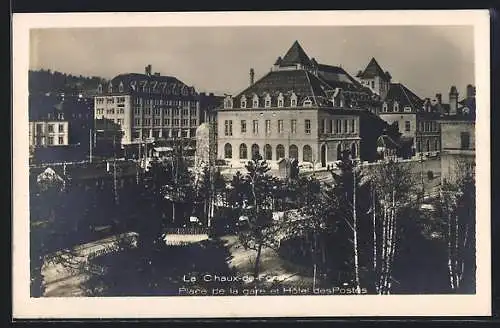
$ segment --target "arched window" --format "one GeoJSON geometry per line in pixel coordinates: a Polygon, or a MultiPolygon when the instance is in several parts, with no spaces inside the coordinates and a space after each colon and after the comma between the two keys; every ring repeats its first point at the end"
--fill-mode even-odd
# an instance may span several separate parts
{"type": "Polygon", "coordinates": [[[351,148],[351,156],[353,159],[357,158],[357,148],[355,143],[352,143],[351,148]]]}
{"type": "Polygon", "coordinates": [[[296,107],[297,105],[297,95],[294,93],[292,93],[290,100],[290,106],[292,107],[296,107]]]}
{"type": "Polygon", "coordinates": [[[267,143],[264,147],[264,150],[265,160],[272,160],[272,147],[268,144],[267,143]]]}
{"type": "Polygon", "coordinates": [[[280,144],[276,146],[276,160],[278,160],[282,158],[285,158],[285,150],[283,145],[280,144]]]}
{"type": "Polygon", "coordinates": [[[103,90],[102,84],[99,84],[98,87],[98,93],[101,94],[102,94],[103,90]]]}
{"type": "Polygon", "coordinates": [[[386,102],[384,102],[383,105],[382,112],[387,112],[388,110],[388,106],[386,102]]]}
{"type": "Polygon", "coordinates": [[[232,148],[231,144],[227,143],[226,143],[224,147],[224,157],[227,159],[231,159],[232,157],[232,148]]]}
{"type": "Polygon", "coordinates": [[[280,93],[278,97],[278,107],[284,107],[284,98],[282,93],[280,93]]]}
{"type": "Polygon", "coordinates": [[[251,148],[252,154],[252,158],[253,158],[257,155],[259,154],[260,150],[258,145],[257,144],[253,144],[251,148]]]}
{"type": "Polygon", "coordinates": [[[312,162],[312,149],[309,145],[305,145],[303,148],[303,161],[306,162],[312,162]]]}
{"type": "Polygon", "coordinates": [[[239,147],[239,158],[242,159],[247,159],[248,155],[247,154],[247,148],[246,144],[241,144],[239,147]]]}
{"type": "Polygon", "coordinates": [[[123,82],[120,82],[119,87],[119,91],[120,93],[124,91],[124,89],[123,82]]]}
{"type": "Polygon", "coordinates": [[[265,98],[265,107],[267,108],[271,107],[271,97],[268,93],[265,98]]]}
{"type": "Polygon", "coordinates": [[[112,93],[113,92],[112,83],[109,83],[108,88],[108,93],[112,93]]]}
{"type": "Polygon", "coordinates": [[[240,102],[241,108],[245,108],[247,107],[246,103],[247,104],[246,98],[244,95],[241,99],[241,104],[240,102]]]}
{"type": "Polygon", "coordinates": [[[290,145],[289,148],[289,157],[294,159],[298,159],[298,147],[295,145],[290,145]]]}

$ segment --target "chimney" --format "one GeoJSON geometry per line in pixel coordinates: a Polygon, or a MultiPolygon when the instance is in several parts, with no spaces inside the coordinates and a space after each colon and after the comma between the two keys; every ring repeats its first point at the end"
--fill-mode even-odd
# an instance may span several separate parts
{"type": "Polygon", "coordinates": [[[255,76],[254,70],[252,67],[250,70],[250,85],[253,85],[254,83],[254,74],[255,76]]]}
{"type": "Polygon", "coordinates": [[[148,64],[145,68],[145,74],[149,76],[151,75],[152,68],[151,64],[148,64]]]}
{"type": "Polygon", "coordinates": [[[458,102],[458,92],[456,87],[454,86],[452,86],[450,90],[449,96],[449,100],[450,110],[449,115],[455,115],[457,114],[458,102]]]}
{"type": "Polygon", "coordinates": [[[436,95],[437,103],[441,105],[442,103],[442,95],[443,94],[439,93],[437,94],[436,95]]]}
{"type": "Polygon", "coordinates": [[[475,98],[475,87],[470,84],[468,86],[467,84],[467,88],[466,95],[467,99],[475,98]]]}

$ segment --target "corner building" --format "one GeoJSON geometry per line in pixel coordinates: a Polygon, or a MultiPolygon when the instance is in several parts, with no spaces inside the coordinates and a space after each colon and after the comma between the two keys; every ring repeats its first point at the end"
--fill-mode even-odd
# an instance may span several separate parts
{"type": "Polygon", "coordinates": [[[320,64],[313,57],[311,60],[296,40],[283,58],[278,57],[270,72],[258,80],[254,82],[254,70],[250,69],[250,86],[235,96],[225,96],[223,107],[219,109],[217,114],[218,158],[223,159],[236,167],[244,165],[255,153],[259,153],[275,167],[278,161],[284,158],[293,158],[321,167],[325,167],[340,159],[342,150],[349,150],[352,157],[365,161],[372,161],[376,159],[376,140],[388,126],[384,121],[374,114],[380,103],[380,97],[357,81],[340,67],[320,64]]]}

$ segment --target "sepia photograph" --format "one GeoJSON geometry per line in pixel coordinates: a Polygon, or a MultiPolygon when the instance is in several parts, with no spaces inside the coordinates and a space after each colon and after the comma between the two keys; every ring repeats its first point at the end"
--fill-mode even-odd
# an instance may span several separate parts
{"type": "Polygon", "coordinates": [[[14,14],[14,108],[13,307],[19,317],[215,317],[389,315],[489,315],[490,307],[489,15],[487,11],[336,12],[48,14],[14,14]]]}

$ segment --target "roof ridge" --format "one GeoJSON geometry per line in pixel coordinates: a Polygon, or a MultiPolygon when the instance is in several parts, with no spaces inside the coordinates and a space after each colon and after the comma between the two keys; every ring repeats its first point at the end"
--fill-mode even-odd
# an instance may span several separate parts
{"type": "Polygon", "coordinates": [[[310,73],[306,70],[304,70],[305,74],[309,84],[309,86],[311,90],[312,97],[316,106],[318,106],[318,104],[316,100],[316,96],[314,92],[314,88],[312,86],[311,80],[309,76],[310,73]]]}

